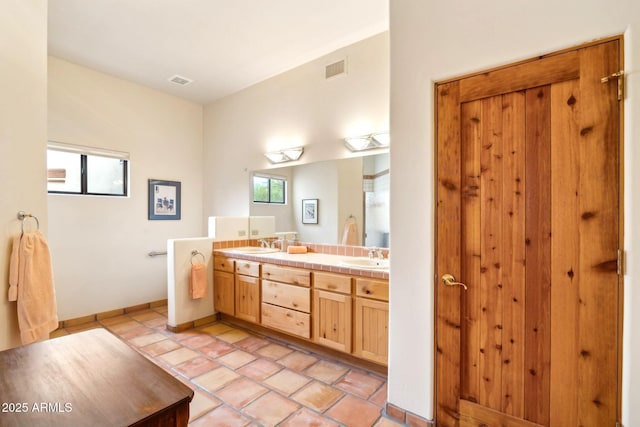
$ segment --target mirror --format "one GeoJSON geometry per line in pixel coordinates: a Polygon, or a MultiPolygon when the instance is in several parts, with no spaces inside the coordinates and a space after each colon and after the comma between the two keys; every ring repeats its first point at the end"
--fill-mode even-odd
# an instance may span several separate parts
{"type": "Polygon", "coordinates": [[[389,153],[384,153],[358,157],[333,160],[255,171],[250,176],[251,184],[250,216],[274,216],[276,220],[276,232],[297,232],[299,241],[320,244],[344,244],[373,247],[388,247],[389,237],[389,153]],[[286,204],[253,202],[253,176],[267,177],[286,180],[286,204]],[[317,224],[302,223],[302,213],[303,200],[308,201],[317,199],[317,224]]]}

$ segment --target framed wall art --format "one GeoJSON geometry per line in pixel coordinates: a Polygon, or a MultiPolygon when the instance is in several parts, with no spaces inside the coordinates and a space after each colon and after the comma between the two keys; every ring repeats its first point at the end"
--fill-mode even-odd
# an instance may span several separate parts
{"type": "Polygon", "coordinates": [[[148,220],[181,220],[181,183],[176,181],[170,181],[149,179],[148,184],[148,220]]]}
{"type": "Polygon", "coordinates": [[[302,199],[302,224],[318,224],[318,199],[302,199]]]}

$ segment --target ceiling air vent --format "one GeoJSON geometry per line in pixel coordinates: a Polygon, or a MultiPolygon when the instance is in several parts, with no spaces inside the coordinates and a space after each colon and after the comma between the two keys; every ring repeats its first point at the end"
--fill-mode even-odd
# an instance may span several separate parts
{"type": "Polygon", "coordinates": [[[340,61],[327,65],[325,69],[325,78],[328,79],[336,76],[341,75],[346,73],[346,67],[345,60],[340,60],[340,61]]]}
{"type": "Polygon", "coordinates": [[[175,75],[169,79],[169,81],[178,85],[185,86],[193,82],[194,81],[190,79],[182,76],[176,75],[175,75]]]}

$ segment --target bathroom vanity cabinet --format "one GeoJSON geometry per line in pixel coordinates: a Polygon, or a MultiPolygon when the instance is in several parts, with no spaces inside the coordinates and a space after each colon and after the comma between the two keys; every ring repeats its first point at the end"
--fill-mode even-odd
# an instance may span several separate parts
{"type": "Polygon", "coordinates": [[[341,274],[308,268],[293,267],[229,257],[217,251],[214,255],[214,302],[216,310],[242,320],[306,341],[385,366],[387,365],[388,349],[388,280],[374,279],[353,274],[341,274]],[[233,273],[229,273],[229,265],[235,265],[232,269],[233,273]]]}

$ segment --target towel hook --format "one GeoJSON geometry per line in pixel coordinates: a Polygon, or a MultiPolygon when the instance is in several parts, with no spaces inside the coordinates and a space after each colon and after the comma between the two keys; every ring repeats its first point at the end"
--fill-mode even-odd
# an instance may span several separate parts
{"type": "Polygon", "coordinates": [[[31,218],[35,219],[37,227],[37,231],[38,229],[39,231],[40,227],[39,221],[37,217],[31,214],[28,214],[23,211],[19,211],[17,215],[17,218],[22,221],[21,226],[21,233],[24,234],[24,223],[27,218],[31,218]]]}
{"type": "Polygon", "coordinates": [[[205,258],[204,254],[196,250],[192,250],[191,255],[191,259],[190,261],[192,266],[193,264],[193,258],[198,255],[202,256],[203,262],[204,263],[206,262],[206,258],[205,258]]]}

